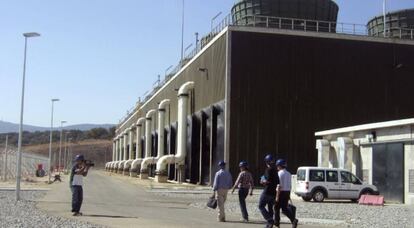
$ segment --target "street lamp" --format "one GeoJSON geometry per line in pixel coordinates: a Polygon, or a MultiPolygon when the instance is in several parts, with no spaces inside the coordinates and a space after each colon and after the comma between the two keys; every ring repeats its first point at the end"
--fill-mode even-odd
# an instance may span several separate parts
{"type": "Polygon", "coordinates": [[[66,123],[67,123],[67,121],[63,121],[65,120],[61,121],[61,125],[60,138],[59,153],[58,160],[58,172],[60,173],[61,164],[61,160],[62,146],[63,129],[63,124],[66,123]]]}
{"type": "Polygon", "coordinates": [[[30,33],[24,33],[23,35],[25,38],[24,58],[23,71],[22,87],[21,100],[21,108],[20,117],[19,134],[18,143],[17,164],[16,185],[16,201],[20,200],[20,192],[21,172],[21,165],[22,153],[21,149],[22,145],[23,122],[24,104],[24,100],[25,80],[26,66],[27,46],[27,39],[33,37],[37,37],[41,35],[38,33],[32,32],[30,33]]]}
{"type": "Polygon", "coordinates": [[[213,31],[213,28],[214,20],[218,18],[222,13],[221,11],[211,19],[211,31],[213,31]]]}
{"type": "Polygon", "coordinates": [[[58,99],[51,99],[51,122],[50,135],[49,152],[49,163],[48,161],[49,169],[49,184],[51,181],[51,174],[52,170],[51,166],[52,160],[52,150],[53,132],[53,120],[54,106],[54,102],[61,101],[58,99]]]}
{"type": "Polygon", "coordinates": [[[67,163],[68,155],[67,151],[68,141],[68,134],[70,134],[70,132],[65,132],[65,148],[64,153],[64,157],[63,161],[64,159],[63,167],[64,165],[64,170],[67,170],[68,166],[67,168],[68,161],[67,163]]]}

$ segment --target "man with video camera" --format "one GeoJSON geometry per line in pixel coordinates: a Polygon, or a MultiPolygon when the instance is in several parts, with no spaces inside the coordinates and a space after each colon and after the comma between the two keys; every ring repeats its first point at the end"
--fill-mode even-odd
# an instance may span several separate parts
{"type": "Polygon", "coordinates": [[[70,180],[70,184],[72,192],[72,208],[73,216],[79,216],[83,214],[79,212],[82,204],[83,198],[83,177],[86,177],[89,169],[92,165],[93,167],[95,165],[90,161],[85,160],[83,155],[76,155],[75,160],[75,164],[72,169],[71,171],[70,180]]]}

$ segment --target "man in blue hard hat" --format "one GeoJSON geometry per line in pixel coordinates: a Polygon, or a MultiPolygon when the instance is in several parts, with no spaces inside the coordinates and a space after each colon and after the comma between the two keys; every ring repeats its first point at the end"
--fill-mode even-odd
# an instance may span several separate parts
{"type": "Polygon", "coordinates": [[[271,228],[274,224],[274,217],[273,219],[274,214],[273,209],[276,198],[276,188],[279,183],[279,179],[274,160],[273,156],[269,153],[264,159],[266,166],[265,174],[261,177],[260,184],[264,185],[264,189],[260,196],[259,203],[259,209],[262,215],[266,221],[266,228],[271,228]]]}
{"type": "Polygon", "coordinates": [[[225,210],[224,205],[227,198],[228,191],[232,188],[233,183],[231,173],[226,170],[225,169],[226,164],[223,160],[218,163],[219,169],[220,170],[216,172],[214,180],[213,188],[214,194],[213,192],[213,197],[216,197],[216,192],[217,194],[217,204],[219,209],[218,216],[218,221],[221,222],[225,222],[225,210]]]}
{"type": "Polygon", "coordinates": [[[72,208],[73,216],[79,216],[83,214],[80,211],[81,205],[82,207],[83,197],[83,177],[87,176],[88,171],[89,167],[85,164],[85,160],[83,155],[76,155],[75,160],[75,164],[72,169],[71,172],[70,181],[72,193],[72,208]]]}
{"type": "Polygon", "coordinates": [[[291,188],[291,175],[289,171],[287,171],[286,166],[287,168],[287,163],[284,159],[280,159],[276,161],[276,167],[278,171],[278,174],[280,182],[278,188],[277,186],[278,193],[277,202],[276,200],[275,209],[275,226],[279,228],[280,220],[280,209],[282,209],[283,214],[287,216],[290,220],[293,228],[296,228],[298,224],[298,220],[296,219],[294,214],[288,207],[289,202],[290,198],[291,188]]]}

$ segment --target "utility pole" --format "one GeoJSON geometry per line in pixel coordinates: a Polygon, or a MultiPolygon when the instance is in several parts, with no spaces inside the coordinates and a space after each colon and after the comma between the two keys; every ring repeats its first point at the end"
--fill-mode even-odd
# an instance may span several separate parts
{"type": "Polygon", "coordinates": [[[59,150],[58,161],[58,173],[60,173],[61,167],[61,161],[62,145],[63,129],[63,124],[67,122],[68,121],[61,121],[61,125],[60,138],[59,150]]]}
{"type": "Polygon", "coordinates": [[[5,147],[4,152],[4,159],[3,157],[4,161],[2,162],[4,162],[3,173],[3,181],[6,181],[7,179],[7,159],[8,143],[8,135],[6,135],[5,147]]]}

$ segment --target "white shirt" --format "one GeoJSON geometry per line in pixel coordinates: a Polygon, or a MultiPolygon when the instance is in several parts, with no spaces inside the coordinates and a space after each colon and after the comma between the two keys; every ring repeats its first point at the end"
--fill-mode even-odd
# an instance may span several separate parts
{"type": "Polygon", "coordinates": [[[291,176],[290,172],[289,172],[285,169],[278,171],[278,174],[280,182],[280,186],[281,186],[280,190],[283,191],[291,191],[291,176]]]}
{"type": "Polygon", "coordinates": [[[75,186],[82,186],[83,184],[83,175],[79,175],[75,174],[73,177],[72,185],[75,186]]]}

